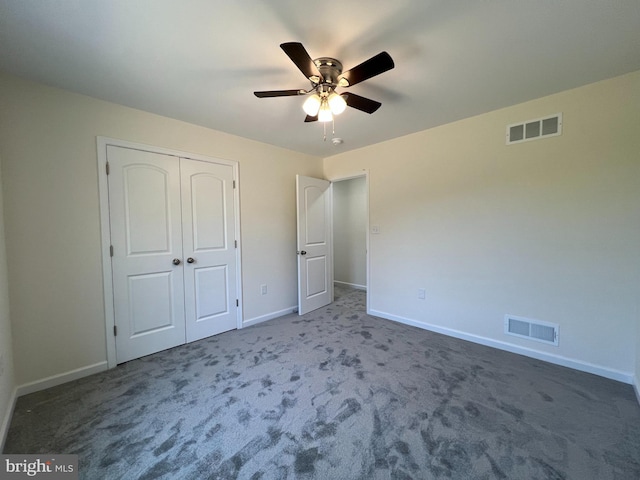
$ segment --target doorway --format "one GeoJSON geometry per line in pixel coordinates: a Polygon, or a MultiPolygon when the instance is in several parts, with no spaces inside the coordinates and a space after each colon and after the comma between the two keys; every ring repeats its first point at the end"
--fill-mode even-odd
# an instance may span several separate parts
{"type": "MultiPolygon", "coordinates": [[[[334,283],[337,288],[359,289],[366,292],[368,288],[368,184],[366,175],[336,180],[332,182],[333,245],[334,283]]],[[[369,302],[367,297],[367,307],[369,302]]]]}

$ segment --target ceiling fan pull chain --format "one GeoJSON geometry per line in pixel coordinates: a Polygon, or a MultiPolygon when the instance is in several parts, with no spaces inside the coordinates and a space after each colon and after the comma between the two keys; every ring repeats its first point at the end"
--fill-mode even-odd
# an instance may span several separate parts
{"type": "Polygon", "coordinates": [[[323,127],[324,131],[323,136],[323,141],[326,141],[326,122],[323,122],[323,127]]]}

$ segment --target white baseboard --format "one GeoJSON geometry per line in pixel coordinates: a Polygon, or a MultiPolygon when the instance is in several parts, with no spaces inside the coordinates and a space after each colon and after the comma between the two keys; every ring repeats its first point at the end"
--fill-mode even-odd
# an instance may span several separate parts
{"type": "Polygon", "coordinates": [[[640,376],[639,378],[640,372],[637,372],[635,376],[634,377],[634,381],[633,385],[636,396],[636,398],[639,404],[640,404],[640,376]]]}
{"type": "MultiPolygon", "coordinates": [[[[370,315],[376,316],[453,337],[479,344],[544,361],[558,365],[593,374],[632,385],[634,384],[634,375],[630,372],[624,372],[596,365],[590,363],[572,359],[535,350],[500,341],[495,340],[447,328],[433,325],[381,311],[371,310],[370,315]]],[[[636,394],[640,396],[636,381],[636,394]]]]}
{"type": "Polygon", "coordinates": [[[4,448],[11,420],[14,410],[17,398],[17,387],[13,389],[1,426],[0,424],[0,453],[4,451],[4,448]]]}
{"type": "Polygon", "coordinates": [[[98,363],[59,374],[18,386],[17,389],[17,397],[32,393],[56,386],[81,378],[107,370],[108,366],[107,362],[103,361],[98,363]]]}
{"type": "Polygon", "coordinates": [[[291,307],[278,311],[274,312],[250,319],[244,320],[242,326],[245,327],[257,324],[286,315],[297,312],[299,307],[295,306],[291,307]]]}
{"type": "Polygon", "coordinates": [[[368,290],[366,285],[362,285],[351,283],[334,280],[334,284],[338,284],[341,285],[360,290],[364,290],[364,291],[368,290]]]}

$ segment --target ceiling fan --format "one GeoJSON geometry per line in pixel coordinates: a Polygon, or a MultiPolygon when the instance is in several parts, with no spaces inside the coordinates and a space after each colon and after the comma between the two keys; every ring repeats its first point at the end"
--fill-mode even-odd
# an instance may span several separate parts
{"type": "Polygon", "coordinates": [[[310,95],[304,103],[303,108],[306,114],[305,122],[328,122],[333,120],[333,116],[342,113],[348,106],[370,114],[376,112],[382,103],[351,93],[337,94],[336,88],[349,87],[394,68],[394,62],[390,55],[384,51],[374,56],[349,70],[343,72],[343,67],[340,61],[329,57],[320,57],[312,60],[308,53],[302,44],[297,42],[289,42],[279,45],[283,50],[311,83],[310,90],[300,89],[265,91],[257,91],[253,93],[259,98],[305,95],[310,95]]]}

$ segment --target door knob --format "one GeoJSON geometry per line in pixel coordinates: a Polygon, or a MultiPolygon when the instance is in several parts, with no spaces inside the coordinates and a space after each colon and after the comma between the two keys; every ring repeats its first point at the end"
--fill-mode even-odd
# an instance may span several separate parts
{"type": "Polygon", "coordinates": [[[187,259],[187,263],[191,264],[194,263],[195,263],[195,259],[191,257],[188,257],[187,259]]]}
{"type": "Polygon", "coordinates": [[[300,253],[300,255],[305,255],[308,253],[306,251],[302,250],[300,253]]]}
{"type": "Polygon", "coordinates": [[[180,265],[181,261],[180,259],[176,258],[175,257],[172,261],[173,265],[180,265]]]}

